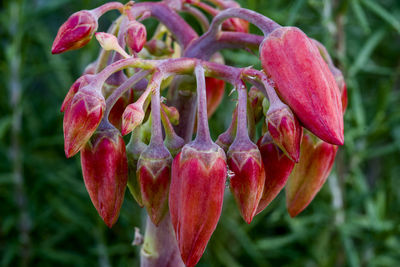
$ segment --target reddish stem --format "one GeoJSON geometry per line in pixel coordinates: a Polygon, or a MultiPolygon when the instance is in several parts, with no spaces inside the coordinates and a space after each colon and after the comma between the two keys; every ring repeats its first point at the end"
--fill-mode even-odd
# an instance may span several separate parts
{"type": "Polygon", "coordinates": [[[108,11],[118,9],[122,14],[123,12],[124,5],[118,2],[109,2],[90,11],[98,18],[99,18],[108,11]]]}
{"type": "Polygon", "coordinates": [[[206,88],[204,70],[201,64],[197,64],[195,68],[195,74],[197,82],[197,104],[198,110],[197,115],[198,113],[197,122],[197,133],[196,137],[195,142],[199,143],[200,142],[206,144],[211,144],[212,141],[209,130],[207,112],[206,88]]]}

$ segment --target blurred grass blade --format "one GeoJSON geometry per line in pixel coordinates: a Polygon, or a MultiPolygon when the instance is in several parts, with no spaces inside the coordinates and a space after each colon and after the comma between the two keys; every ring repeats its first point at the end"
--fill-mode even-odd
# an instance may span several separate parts
{"type": "Polygon", "coordinates": [[[369,9],[382,19],[386,21],[389,24],[399,33],[400,33],[400,21],[397,19],[390,13],[375,1],[367,0],[362,0],[362,3],[369,9]]]}
{"type": "Polygon", "coordinates": [[[371,30],[366,16],[364,11],[361,5],[359,0],[352,0],[351,2],[353,10],[359,23],[365,34],[369,34],[371,30]]]}
{"type": "Polygon", "coordinates": [[[353,267],[357,267],[361,265],[360,264],[359,258],[352,239],[351,238],[346,232],[340,229],[339,229],[345,252],[348,259],[349,266],[353,267]]]}
{"type": "Polygon", "coordinates": [[[286,25],[290,26],[295,24],[297,20],[298,16],[299,13],[305,2],[305,0],[297,0],[291,7],[289,13],[289,17],[287,21],[286,25]]]}
{"type": "Polygon", "coordinates": [[[352,66],[350,67],[349,72],[349,76],[353,77],[361,70],[363,66],[365,66],[372,52],[385,36],[385,31],[382,27],[372,35],[361,49],[352,66]]]}
{"type": "Polygon", "coordinates": [[[11,116],[6,116],[0,119],[0,139],[2,139],[5,135],[7,131],[10,127],[11,126],[12,118],[11,116]]]}

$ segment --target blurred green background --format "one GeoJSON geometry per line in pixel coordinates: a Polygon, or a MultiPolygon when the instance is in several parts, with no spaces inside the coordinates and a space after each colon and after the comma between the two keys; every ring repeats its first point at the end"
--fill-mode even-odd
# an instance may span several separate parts
{"type": "MultiPolygon", "coordinates": [[[[286,212],[284,192],[249,225],[241,219],[231,195],[227,194],[220,222],[198,266],[400,266],[400,0],[394,0],[267,0],[240,1],[243,7],[253,9],[275,20],[282,25],[296,25],[310,36],[324,43],[344,73],[349,91],[349,105],[345,118],[345,144],[340,150],[332,173],[324,187],[309,207],[293,220],[286,212]]],[[[127,192],[119,220],[112,229],[107,229],[100,219],[90,201],[82,180],[78,156],[66,160],[63,150],[62,115],[59,110],[67,90],[88,63],[96,58],[99,46],[94,40],[84,49],[55,56],[51,55],[50,49],[58,28],[71,14],[81,9],[91,9],[103,3],[99,0],[21,0],[17,1],[5,0],[0,3],[0,224],[0,266],[139,266],[139,248],[131,245],[134,235],[134,227],[142,227],[144,214],[127,192]]],[[[223,51],[229,63],[239,66],[260,65],[257,56],[241,51],[223,51]]],[[[219,108],[210,123],[215,137],[230,121],[230,109],[219,108]]],[[[117,12],[112,12],[100,20],[101,29],[106,29],[111,20],[117,17],[117,12]]],[[[228,98],[225,103],[232,105],[232,100],[228,98]]]]}

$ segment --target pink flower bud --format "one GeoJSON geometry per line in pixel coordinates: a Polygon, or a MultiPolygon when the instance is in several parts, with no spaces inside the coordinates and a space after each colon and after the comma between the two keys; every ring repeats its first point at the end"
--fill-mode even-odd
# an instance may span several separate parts
{"type": "Polygon", "coordinates": [[[94,75],[85,74],[76,80],[70,88],[62,104],[61,108],[61,112],[64,112],[65,110],[72,100],[72,99],[76,93],[77,93],[80,88],[84,87],[90,83],[93,79],[94,75]]]}
{"type": "Polygon", "coordinates": [[[207,107],[207,111],[208,117],[211,117],[212,115],[218,107],[224,97],[225,81],[210,77],[205,77],[206,85],[207,107]]]}
{"type": "Polygon", "coordinates": [[[128,168],[124,142],[118,130],[111,126],[98,130],[82,150],[81,153],[81,161],[83,176],[86,188],[89,194],[93,204],[100,215],[108,227],[112,227],[118,218],[121,206],[123,202],[127,179],[128,168]]]}
{"type": "Polygon", "coordinates": [[[344,141],[343,132],[343,116],[339,90],[334,78],[328,66],[321,56],[317,48],[313,43],[300,29],[293,27],[282,27],[276,29],[270,34],[266,38],[261,46],[260,52],[262,65],[264,70],[272,79],[275,83],[280,96],[287,103],[304,126],[320,138],[325,141],[333,144],[342,145],[344,141]]]}
{"type": "Polygon", "coordinates": [[[172,165],[172,175],[169,199],[170,215],[175,232],[182,258],[186,266],[190,267],[195,266],[201,257],[211,236],[215,229],[221,213],[227,172],[225,156],[224,152],[217,145],[213,144],[211,148],[207,150],[202,150],[190,145],[184,146],[182,150],[175,158],[172,165]]]}
{"type": "Polygon", "coordinates": [[[265,174],[260,152],[255,144],[254,145],[249,139],[247,142],[243,141],[233,143],[228,152],[228,163],[229,169],[234,173],[230,180],[230,189],[239,207],[241,215],[249,225],[255,215],[260,200],[262,196],[265,180],[265,174]]]}
{"type": "Polygon", "coordinates": [[[338,147],[320,140],[315,141],[316,138],[308,134],[304,134],[301,146],[300,161],[295,167],[291,175],[290,176],[286,186],[286,199],[288,211],[291,217],[294,217],[306,208],[324,184],[332,168],[338,147]]]}
{"type": "Polygon", "coordinates": [[[249,22],[245,20],[238,18],[230,18],[228,19],[222,23],[222,30],[227,31],[240,32],[244,33],[248,33],[249,31],[249,22]]]}
{"type": "Polygon", "coordinates": [[[257,144],[260,150],[262,159],[264,166],[266,176],[265,179],[264,190],[260,201],[257,210],[257,214],[266,208],[270,203],[279,193],[285,185],[287,180],[295,165],[295,162],[288,158],[280,148],[274,143],[272,138],[268,132],[264,136],[260,138],[257,144]]]}
{"type": "Polygon", "coordinates": [[[82,148],[92,135],[100,123],[104,113],[105,107],[105,100],[97,88],[92,88],[90,84],[78,90],[66,108],[64,115],[63,125],[64,135],[64,145],[65,153],[68,158],[74,155],[82,148]]]}
{"type": "Polygon", "coordinates": [[[142,123],[145,115],[142,104],[136,103],[137,102],[130,104],[126,107],[126,108],[122,116],[122,128],[121,132],[123,136],[129,133],[135,129],[136,127],[142,123]]]}
{"type": "Polygon", "coordinates": [[[276,108],[273,106],[270,107],[267,114],[267,122],[268,130],[271,136],[275,142],[290,159],[298,163],[300,152],[300,143],[302,136],[303,130],[298,121],[290,109],[285,105],[281,105],[276,108]]]}
{"type": "MultiPolygon", "coordinates": [[[[223,22],[222,26],[222,30],[226,31],[230,31],[248,33],[249,31],[249,22],[245,20],[238,18],[230,18],[223,22]]],[[[233,1],[221,1],[220,4],[222,9],[235,8],[239,8],[241,7],[237,2],[233,1]]]]}
{"type": "Polygon", "coordinates": [[[52,54],[57,54],[72,50],[78,49],[86,45],[91,39],[93,35],[96,31],[98,27],[97,17],[91,12],[87,10],[82,10],[71,15],[68,19],[59,29],[56,37],[53,43],[52,50],[52,54]]]}
{"type": "Polygon", "coordinates": [[[147,33],[145,26],[139,22],[135,21],[130,21],[127,27],[126,32],[125,38],[127,46],[133,51],[137,53],[141,51],[145,43],[146,43],[147,33]]]}
{"type": "Polygon", "coordinates": [[[170,182],[172,157],[166,148],[162,146],[155,148],[150,146],[149,148],[142,153],[138,161],[137,174],[139,180],[141,191],[142,200],[151,220],[155,225],[159,224],[168,210],[168,199],[170,182]]]}
{"type": "Polygon", "coordinates": [[[165,113],[172,125],[178,125],[179,123],[179,117],[180,119],[179,111],[173,106],[168,106],[162,103],[161,102],[161,107],[162,107],[165,113]]]}
{"type": "Polygon", "coordinates": [[[154,40],[151,40],[144,45],[147,50],[151,55],[158,56],[168,56],[172,54],[174,52],[172,48],[168,46],[165,42],[162,41],[157,39],[152,39],[154,40]]]}
{"type": "Polygon", "coordinates": [[[255,87],[251,87],[248,94],[249,100],[250,105],[253,112],[254,118],[255,123],[258,123],[262,117],[263,115],[263,101],[265,98],[264,94],[257,88],[255,87]]]}

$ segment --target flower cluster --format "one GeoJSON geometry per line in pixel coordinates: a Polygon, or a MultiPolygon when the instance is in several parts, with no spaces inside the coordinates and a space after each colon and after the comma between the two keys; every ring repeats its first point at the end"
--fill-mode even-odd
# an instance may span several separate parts
{"type": "MultiPolygon", "coordinates": [[[[99,56],[72,85],[62,105],[65,153],[68,158],[80,152],[84,183],[94,206],[105,223],[110,227],[117,221],[127,186],[137,203],[148,212],[151,227],[158,230],[153,233],[168,232],[170,227],[177,243],[165,245],[164,252],[157,251],[152,257],[168,257],[176,261],[173,266],[194,266],[199,261],[220,218],[227,181],[244,222],[250,223],[256,215],[264,210],[285,186],[288,212],[293,218],[306,208],[324,184],[332,168],[338,147],[344,143],[343,117],[347,104],[347,92],[342,73],[334,66],[324,46],[295,27],[284,27],[253,11],[241,8],[235,1],[212,0],[205,3],[198,0],[166,0],[162,2],[126,3],[111,2],[92,10],[83,10],[72,15],[60,28],[53,44],[52,53],[56,54],[83,47],[95,36],[102,48],[99,56]],[[225,94],[225,83],[232,84],[239,98],[229,128],[213,143],[208,126],[208,118],[216,111],[225,94]],[[238,68],[226,65],[219,51],[225,48],[258,49],[263,70],[251,68],[238,68]],[[97,31],[99,18],[106,12],[115,9],[122,13],[105,34],[97,31]],[[203,27],[204,32],[201,37],[179,16],[178,12],[190,13],[203,27]],[[160,20],[160,24],[152,37],[148,36],[143,21],[150,17],[160,20]],[[248,33],[250,22],[263,31],[263,36],[248,33]],[[256,131],[256,124],[262,124],[262,133],[256,131]],[[210,24],[204,12],[214,18],[210,24]],[[172,256],[175,246],[180,256],[172,256]],[[131,138],[126,146],[123,136],[131,138]],[[192,142],[193,131],[198,132],[192,142]]],[[[148,247],[141,260],[152,261],[148,247]]]]}

